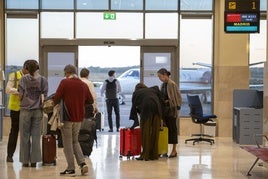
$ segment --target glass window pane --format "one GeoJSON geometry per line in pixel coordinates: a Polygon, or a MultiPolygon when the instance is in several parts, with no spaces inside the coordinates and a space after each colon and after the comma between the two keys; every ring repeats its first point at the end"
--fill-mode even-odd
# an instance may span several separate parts
{"type": "Polygon", "coordinates": [[[145,38],[148,39],[156,38],[159,39],[174,39],[178,38],[178,14],[176,13],[147,13],[145,17],[145,38]]]}
{"type": "MultiPolygon", "coordinates": [[[[213,33],[212,28],[213,21],[210,19],[181,19],[180,32],[180,89],[182,94],[191,93],[195,94],[199,94],[204,106],[204,113],[211,113],[212,81],[211,65],[212,63],[212,41],[213,33]]],[[[182,106],[188,108],[180,112],[185,112],[185,116],[189,115],[188,106],[182,106]]],[[[187,100],[184,97],[183,100],[187,100]]]]}
{"type": "Polygon", "coordinates": [[[42,0],[41,3],[41,9],[74,9],[74,0],[42,0]]]}
{"type": "Polygon", "coordinates": [[[145,9],[148,10],[177,10],[178,8],[178,0],[146,0],[146,4],[145,9]]]}
{"type": "Polygon", "coordinates": [[[69,38],[71,39],[75,37],[73,37],[74,31],[73,33],[74,26],[73,28],[74,24],[73,19],[74,19],[73,14],[72,12],[42,12],[41,15],[41,38],[69,38]]]}
{"type": "Polygon", "coordinates": [[[79,38],[142,38],[143,26],[143,18],[142,13],[116,13],[116,20],[104,20],[103,15],[103,13],[77,13],[76,26],[76,37],[79,38]]]}
{"type": "Polygon", "coordinates": [[[80,10],[98,10],[102,9],[104,10],[108,10],[108,0],[77,0],[77,9],[80,10]]]}
{"type": "Polygon", "coordinates": [[[39,4],[39,0],[26,0],[28,1],[22,0],[6,0],[6,5],[7,9],[38,9],[39,7],[38,2],[39,4]]]}
{"type": "MultiPolygon", "coordinates": [[[[26,19],[18,18],[20,19],[11,18],[7,18],[6,21],[6,57],[5,66],[6,64],[5,71],[6,79],[8,79],[8,74],[11,72],[21,69],[23,64],[25,60],[30,59],[34,59],[38,60],[39,54],[39,34],[38,19],[26,19]]],[[[9,115],[9,111],[7,107],[8,106],[5,106],[5,115],[9,115]]],[[[6,101],[8,101],[10,95],[6,95],[6,101]]],[[[6,102],[6,104],[5,105],[9,104],[6,102]]],[[[4,81],[7,82],[8,80],[4,81]]]]}
{"type": "Polygon", "coordinates": [[[75,64],[75,53],[73,52],[48,52],[47,55],[47,65],[48,73],[47,80],[48,78],[49,87],[48,96],[56,92],[57,88],[59,85],[60,81],[64,78],[64,74],[63,70],[66,64],[75,64]]]}
{"type": "Polygon", "coordinates": [[[16,68],[17,65],[21,67],[25,60],[31,58],[39,60],[38,59],[39,41],[38,20],[36,19],[22,19],[8,18],[6,22],[6,65],[10,67],[13,66],[12,68],[16,68]]]}
{"type": "Polygon", "coordinates": [[[249,54],[250,56],[250,60],[249,60],[251,65],[250,66],[251,75],[250,82],[250,88],[252,89],[263,90],[263,78],[264,72],[263,74],[264,65],[265,64],[261,63],[266,61],[266,51],[267,31],[267,21],[265,20],[261,20],[260,23],[260,33],[252,34],[250,34],[250,50],[249,54]],[[260,64],[257,63],[259,63],[260,61],[260,64]],[[257,64],[255,65],[252,64],[257,64]]]}
{"type": "Polygon", "coordinates": [[[267,0],[260,0],[260,10],[262,11],[266,11],[267,9],[267,0]]]}
{"type": "Polygon", "coordinates": [[[143,8],[143,0],[111,0],[111,9],[114,10],[142,10],[143,8]]]}
{"type": "Polygon", "coordinates": [[[181,10],[206,10],[210,11],[213,10],[213,0],[181,0],[180,6],[181,10]]]}

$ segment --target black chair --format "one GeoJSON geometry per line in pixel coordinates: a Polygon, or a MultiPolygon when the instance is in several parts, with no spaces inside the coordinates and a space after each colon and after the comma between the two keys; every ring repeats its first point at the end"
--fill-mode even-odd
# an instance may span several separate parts
{"type": "MultiPolygon", "coordinates": [[[[199,136],[196,138],[186,139],[185,142],[186,143],[189,141],[193,141],[193,146],[197,141],[198,143],[202,141],[209,142],[211,145],[214,144],[214,139],[212,139],[210,138],[214,136],[208,135],[203,133],[203,125],[209,125],[208,121],[214,122],[213,119],[217,118],[217,116],[213,114],[203,114],[203,110],[200,99],[198,95],[187,95],[187,99],[189,104],[190,110],[190,115],[192,119],[193,123],[199,124],[200,126],[200,133],[198,134],[192,134],[192,136],[199,136]]],[[[215,126],[215,123],[214,124],[215,126]]]]}

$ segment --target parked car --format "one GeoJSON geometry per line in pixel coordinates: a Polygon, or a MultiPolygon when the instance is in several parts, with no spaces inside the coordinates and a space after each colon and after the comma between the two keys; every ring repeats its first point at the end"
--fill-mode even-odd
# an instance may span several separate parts
{"type": "Polygon", "coordinates": [[[134,91],[136,84],[138,84],[140,81],[140,69],[138,68],[134,68],[136,69],[130,69],[126,71],[117,78],[119,81],[122,88],[122,92],[119,95],[119,102],[120,104],[124,104],[125,95],[132,95],[132,94],[134,91]]]}

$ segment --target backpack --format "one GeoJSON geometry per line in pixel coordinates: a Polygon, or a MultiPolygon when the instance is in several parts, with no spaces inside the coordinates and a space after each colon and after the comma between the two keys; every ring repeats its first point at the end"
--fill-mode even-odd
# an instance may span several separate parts
{"type": "Polygon", "coordinates": [[[96,125],[96,121],[95,117],[91,117],[93,118],[87,118],[82,121],[81,126],[78,137],[78,140],[80,144],[82,151],[85,156],[90,156],[93,149],[94,139],[96,142],[96,147],[97,145],[96,125]]]}
{"type": "Polygon", "coordinates": [[[108,79],[104,81],[106,81],[106,91],[105,89],[106,94],[106,98],[109,99],[116,99],[117,97],[117,90],[116,81],[118,80],[114,79],[111,83],[108,79]]]}

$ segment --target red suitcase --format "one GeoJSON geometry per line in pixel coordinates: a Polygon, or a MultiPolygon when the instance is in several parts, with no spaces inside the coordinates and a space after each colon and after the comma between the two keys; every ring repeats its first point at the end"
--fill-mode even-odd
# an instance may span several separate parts
{"type": "Polygon", "coordinates": [[[131,130],[128,128],[121,128],[120,131],[120,158],[123,158],[121,157],[126,156],[129,160],[132,155],[133,159],[135,155],[140,155],[141,153],[141,133],[140,128],[136,128],[132,130],[131,130]]]}
{"type": "Polygon", "coordinates": [[[54,135],[43,135],[42,138],[42,155],[43,165],[56,165],[56,139],[54,135]]]}

